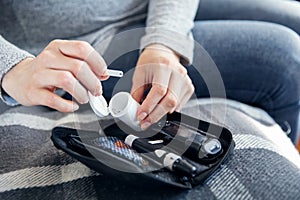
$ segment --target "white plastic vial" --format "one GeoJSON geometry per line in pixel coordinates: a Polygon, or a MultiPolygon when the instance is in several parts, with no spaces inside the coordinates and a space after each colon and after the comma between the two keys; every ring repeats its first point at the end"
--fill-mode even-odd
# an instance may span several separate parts
{"type": "Polygon", "coordinates": [[[89,93],[90,103],[91,106],[96,115],[100,117],[106,116],[110,113],[114,118],[118,118],[119,119],[124,123],[136,131],[140,131],[142,130],[140,126],[140,124],[136,116],[137,110],[140,105],[139,103],[134,100],[130,93],[126,92],[119,92],[112,97],[107,108],[107,103],[103,96],[97,97],[94,96],[89,93]]]}

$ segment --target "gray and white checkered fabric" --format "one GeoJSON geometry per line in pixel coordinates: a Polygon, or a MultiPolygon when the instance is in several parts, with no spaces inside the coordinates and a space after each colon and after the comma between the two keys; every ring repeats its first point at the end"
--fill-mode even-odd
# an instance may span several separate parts
{"type": "Polygon", "coordinates": [[[236,146],[233,154],[228,161],[219,168],[205,183],[190,190],[180,190],[169,187],[160,187],[141,185],[137,182],[125,184],[108,178],[102,174],[93,171],[54,147],[50,138],[52,128],[59,125],[93,130],[97,128],[96,118],[89,108],[74,114],[64,114],[41,107],[17,107],[6,110],[0,116],[0,150],[1,154],[0,169],[0,199],[124,199],[233,199],[300,199],[300,157],[290,141],[282,131],[264,111],[235,102],[217,99],[213,100],[204,99],[189,103],[184,112],[198,118],[226,126],[232,131],[236,146]],[[226,113],[225,118],[219,113],[226,113]]]}

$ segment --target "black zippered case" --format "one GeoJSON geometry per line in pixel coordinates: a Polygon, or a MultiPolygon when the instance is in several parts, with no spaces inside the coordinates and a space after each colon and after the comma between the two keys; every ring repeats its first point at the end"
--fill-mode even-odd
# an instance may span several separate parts
{"type": "Polygon", "coordinates": [[[139,132],[134,131],[120,121],[112,119],[99,119],[99,125],[104,128],[98,131],[94,131],[62,127],[56,127],[52,130],[52,134],[51,138],[55,146],[89,167],[98,172],[125,184],[127,182],[139,184],[165,184],[183,188],[191,188],[201,183],[205,180],[229,157],[235,146],[231,132],[226,128],[194,118],[184,114],[176,112],[172,114],[168,114],[160,121],[150,127],[147,131],[139,132]],[[130,146],[126,143],[124,135],[136,135],[139,139],[131,143],[137,146],[130,146]],[[161,152],[165,152],[165,157],[161,156],[161,152]],[[176,155],[180,157],[173,157],[167,155],[176,155]],[[170,165],[170,158],[173,163],[170,165]]]}

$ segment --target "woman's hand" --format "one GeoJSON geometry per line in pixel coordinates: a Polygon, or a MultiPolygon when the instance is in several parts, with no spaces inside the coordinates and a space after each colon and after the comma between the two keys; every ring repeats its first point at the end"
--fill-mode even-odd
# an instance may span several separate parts
{"type": "Polygon", "coordinates": [[[64,99],[53,92],[58,88],[63,89],[71,94],[79,103],[83,104],[88,102],[87,90],[97,96],[102,95],[102,88],[100,80],[104,80],[108,78],[106,64],[102,57],[87,42],[77,41],[54,40],[35,58],[28,58],[22,61],[6,74],[3,79],[2,86],[6,93],[8,94],[21,104],[26,106],[39,105],[44,105],[63,112],[71,112],[77,110],[79,107],[77,103],[64,99]]]}
{"type": "Polygon", "coordinates": [[[151,124],[156,122],[167,113],[171,113],[180,109],[190,98],[194,91],[194,87],[188,75],[185,67],[180,64],[178,56],[170,49],[162,45],[155,44],[147,47],[140,56],[134,73],[131,93],[134,99],[138,102],[142,102],[142,104],[137,112],[137,116],[140,121],[142,129],[147,129],[151,124]],[[143,102],[145,92],[145,91],[151,87],[150,91],[143,102]]]}

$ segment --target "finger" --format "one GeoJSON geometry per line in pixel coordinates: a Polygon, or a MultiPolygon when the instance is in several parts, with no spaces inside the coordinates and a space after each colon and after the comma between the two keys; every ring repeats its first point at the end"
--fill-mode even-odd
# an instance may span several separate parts
{"type": "Polygon", "coordinates": [[[46,77],[43,79],[43,85],[44,87],[49,86],[55,86],[55,87],[63,89],[72,95],[79,103],[83,104],[87,103],[89,99],[87,93],[87,91],[78,81],[71,73],[67,71],[47,70],[41,74],[42,77],[46,77]]]}
{"type": "Polygon", "coordinates": [[[102,88],[101,83],[97,77],[92,71],[86,62],[77,59],[66,57],[62,57],[64,58],[59,58],[51,64],[50,68],[52,69],[68,71],[72,73],[82,84],[86,88],[90,91],[93,95],[98,96],[102,95],[102,88]]]}
{"type": "Polygon", "coordinates": [[[194,88],[190,78],[189,77],[186,72],[186,69],[182,67],[177,68],[183,70],[179,70],[175,71],[172,73],[169,85],[169,89],[178,100],[178,105],[172,109],[169,113],[173,113],[177,108],[178,110],[179,105],[183,106],[190,97],[192,94],[194,90],[194,88]]]}
{"type": "Polygon", "coordinates": [[[176,97],[180,97],[188,90],[187,85],[188,81],[189,83],[189,78],[186,74],[182,74],[177,71],[174,71],[171,75],[169,83],[168,88],[172,93],[176,95],[176,97]]]}
{"type": "Polygon", "coordinates": [[[176,109],[176,111],[180,111],[183,106],[187,103],[194,93],[195,90],[194,85],[193,85],[191,80],[189,78],[190,82],[191,83],[187,84],[187,88],[189,88],[189,89],[185,94],[180,102],[179,106],[176,109]]]}
{"type": "Polygon", "coordinates": [[[177,107],[179,99],[178,101],[177,97],[170,91],[168,91],[168,92],[162,100],[155,108],[141,123],[141,127],[143,130],[147,128],[152,124],[157,122],[158,121],[171,110],[176,107],[177,107]]]}
{"type": "Polygon", "coordinates": [[[80,59],[88,63],[88,64],[93,72],[99,77],[106,75],[108,75],[107,68],[107,66],[103,58],[89,43],[81,41],[62,41],[59,46],[59,50],[65,55],[75,58],[80,59]]]}
{"type": "Polygon", "coordinates": [[[139,121],[142,121],[147,115],[153,111],[153,110],[164,97],[166,95],[167,91],[167,87],[157,84],[153,84],[151,89],[150,90],[150,91],[143,102],[139,109],[138,118],[139,121]]]}
{"type": "Polygon", "coordinates": [[[175,111],[179,112],[188,101],[191,97],[192,95],[191,91],[190,93],[186,93],[185,96],[182,97],[179,104],[178,105],[178,106],[173,109],[169,112],[170,114],[174,112],[175,111]]]}
{"type": "Polygon", "coordinates": [[[104,81],[110,78],[110,76],[108,75],[104,75],[100,77],[97,77],[102,81],[104,81]]]}
{"type": "MultiPolygon", "coordinates": [[[[152,112],[155,107],[163,98],[166,95],[170,78],[172,72],[171,68],[164,64],[153,64],[150,66],[148,66],[147,70],[144,70],[148,72],[149,74],[149,70],[153,70],[152,74],[156,74],[155,75],[150,83],[152,84],[152,86],[149,92],[138,111],[138,118],[140,121],[144,119],[148,114],[152,112]]],[[[147,67],[146,65],[145,65],[141,67],[147,67]]]]}
{"type": "Polygon", "coordinates": [[[161,63],[157,64],[153,64],[147,67],[150,67],[152,68],[150,69],[154,71],[152,73],[156,75],[153,78],[152,84],[153,83],[158,84],[164,86],[164,87],[168,87],[170,78],[173,70],[172,71],[172,66],[169,66],[165,64],[161,63]]]}
{"type": "Polygon", "coordinates": [[[79,106],[75,103],[71,101],[67,100],[66,100],[62,98],[56,94],[49,91],[45,89],[41,89],[38,95],[39,97],[38,104],[50,107],[61,112],[73,112],[77,110],[78,110],[79,106]]]}
{"type": "Polygon", "coordinates": [[[195,88],[192,82],[192,81],[188,75],[186,76],[188,77],[186,85],[187,87],[186,86],[187,91],[184,95],[183,97],[184,97],[182,101],[180,102],[181,106],[180,104],[180,109],[188,102],[193,95],[195,95],[195,88]]]}
{"type": "Polygon", "coordinates": [[[145,84],[144,86],[142,86],[136,89],[135,88],[134,86],[132,87],[131,92],[132,97],[139,103],[141,103],[144,97],[144,93],[147,87],[146,86],[145,84]]]}
{"type": "Polygon", "coordinates": [[[131,94],[134,99],[138,102],[141,103],[144,96],[144,92],[147,87],[149,87],[149,80],[147,83],[146,76],[146,72],[144,66],[137,66],[134,72],[134,74],[132,79],[132,83],[131,94]]]}
{"type": "Polygon", "coordinates": [[[91,70],[88,65],[84,62],[83,62],[82,66],[79,72],[76,77],[90,92],[96,96],[98,96],[102,95],[102,86],[100,81],[91,70]]]}
{"type": "MultiPolygon", "coordinates": [[[[134,87],[132,88],[131,93],[132,97],[140,104],[141,104],[144,98],[144,93],[146,89],[146,86],[143,86],[135,90],[134,87]]],[[[142,106],[138,107],[136,114],[137,117],[140,121],[144,119],[147,115],[147,113],[142,111],[141,107],[142,106]]]]}
{"type": "Polygon", "coordinates": [[[147,86],[148,88],[148,82],[147,84],[145,78],[145,74],[146,72],[141,69],[143,67],[137,67],[135,70],[132,80],[132,84],[131,93],[132,97],[138,102],[141,103],[144,96],[144,92],[146,88],[147,86]]]}

